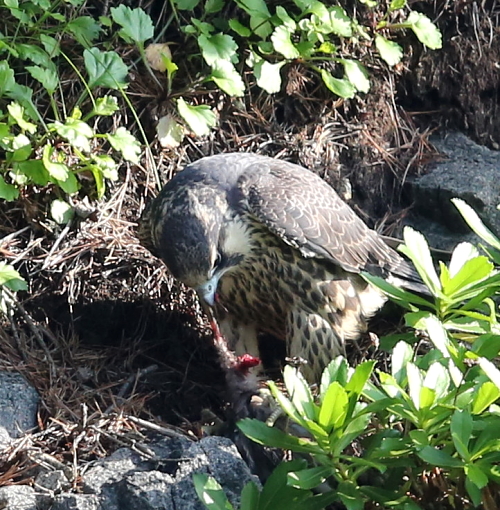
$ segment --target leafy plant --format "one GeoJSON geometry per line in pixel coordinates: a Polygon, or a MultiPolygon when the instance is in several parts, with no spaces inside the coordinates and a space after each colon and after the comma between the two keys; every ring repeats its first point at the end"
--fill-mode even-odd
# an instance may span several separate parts
{"type": "MultiPolygon", "coordinates": [[[[97,198],[104,196],[106,180],[117,180],[118,163],[109,153],[111,149],[103,150],[103,142],[108,142],[110,147],[125,159],[137,163],[140,150],[139,142],[123,127],[118,127],[114,134],[97,132],[98,121],[103,117],[113,115],[118,109],[117,99],[111,95],[95,99],[91,94],[97,87],[114,89],[123,93],[127,85],[128,68],[116,52],[105,52],[91,46],[102,30],[102,26],[88,16],[75,16],[76,10],[69,9],[69,15],[65,15],[57,2],[38,0],[31,3],[9,2],[2,0],[0,6],[11,16],[6,19],[6,29],[0,36],[2,44],[0,49],[5,58],[0,64],[0,100],[6,107],[6,112],[0,112],[0,146],[7,155],[0,165],[0,198],[10,201],[17,198],[21,190],[29,186],[46,187],[50,185],[56,190],[56,201],[51,207],[55,221],[66,222],[72,215],[67,212],[72,208],[66,201],[66,209],[60,205],[65,195],[70,196],[78,192],[82,185],[81,175],[93,177],[97,198]],[[80,76],[84,89],[70,115],[66,113],[59,72],[63,62],[69,63],[80,76]],[[83,53],[87,79],[83,77],[61,46],[62,37],[71,37],[85,48],[83,53]],[[20,83],[26,70],[39,85],[36,90],[20,83]],[[39,109],[44,104],[43,97],[48,101],[54,121],[49,123],[39,109]],[[79,106],[88,95],[94,107],[85,116],[79,106]],[[36,93],[37,101],[32,100],[36,93]],[[59,96],[63,101],[55,100],[59,96]]],[[[75,7],[81,4],[82,0],[73,0],[69,3],[75,7]]]]}
{"type": "MultiPolygon", "coordinates": [[[[243,96],[246,88],[242,75],[242,60],[252,71],[257,84],[268,93],[278,92],[281,87],[281,68],[294,61],[299,61],[319,75],[327,88],[336,95],[345,98],[352,98],[358,92],[366,93],[370,90],[369,74],[365,66],[358,60],[353,58],[360,48],[373,43],[381,59],[391,66],[401,62],[404,49],[397,43],[389,39],[390,34],[402,30],[411,30],[426,47],[436,49],[441,48],[441,34],[434,24],[423,14],[408,10],[406,0],[394,0],[389,3],[363,0],[373,18],[378,19],[372,26],[363,25],[355,18],[351,18],[339,3],[332,5],[315,0],[295,0],[287,6],[272,4],[259,0],[237,0],[233,1],[209,0],[205,4],[201,17],[191,17],[190,23],[183,27],[185,34],[196,38],[202,57],[211,70],[206,79],[214,81],[223,91],[232,96],[243,96]],[[245,16],[238,14],[224,22],[221,16],[222,10],[236,6],[245,16]],[[335,73],[330,72],[333,65],[335,73]]],[[[200,1],[193,0],[174,0],[174,4],[181,11],[188,11],[193,14],[200,1]]]]}
{"type": "MultiPolygon", "coordinates": [[[[451,508],[497,508],[494,503],[500,481],[500,439],[498,433],[500,422],[500,371],[494,363],[500,352],[497,308],[493,298],[499,295],[498,274],[493,261],[497,260],[500,240],[486,228],[474,211],[461,200],[453,201],[474,231],[490,246],[481,246],[484,255],[470,245],[462,243],[454,251],[449,264],[440,263],[439,276],[436,271],[425,239],[413,230],[406,230],[403,252],[414,261],[418,271],[434,299],[430,300],[388,285],[382,280],[369,277],[371,282],[378,285],[407,309],[406,322],[416,330],[414,334],[393,335],[384,345],[391,345],[390,372],[375,368],[375,361],[364,362],[353,369],[342,356],[333,360],[324,372],[317,395],[313,394],[300,373],[294,368],[286,367],[284,372],[285,394],[273,383],[268,383],[273,395],[288,418],[300,426],[303,432],[299,437],[257,420],[243,420],[237,425],[250,438],[260,444],[282,448],[308,459],[307,466],[294,467],[287,472],[286,486],[307,492],[321,488],[322,495],[340,501],[350,510],[362,510],[369,501],[381,508],[425,509],[436,494],[426,496],[424,480],[431,472],[451,508]],[[422,353],[414,346],[422,337],[432,346],[422,353]]],[[[242,508],[260,508],[242,495],[242,508]]],[[[289,509],[303,507],[290,503],[289,509]]]]}
{"type": "Polygon", "coordinates": [[[13,296],[18,291],[23,290],[27,290],[27,286],[26,282],[16,270],[12,266],[3,261],[0,261],[0,311],[7,316],[10,312],[10,307],[12,303],[13,296]]]}

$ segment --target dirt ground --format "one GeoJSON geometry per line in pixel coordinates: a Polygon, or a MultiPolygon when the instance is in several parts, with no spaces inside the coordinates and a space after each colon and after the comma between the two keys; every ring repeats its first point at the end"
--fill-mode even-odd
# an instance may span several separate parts
{"type": "MultiPolygon", "coordinates": [[[[245,99],[244,107],[208,88],[199,101],[219,108],[220,125],[205,139],[188,138],[175,152],[162,149],[154,138],[156,119],[173,108],[170,99],[146,76],[137,76],[129,91],[150,138],[153,162],[145,156],[141,166],[122,166],[120,181],[112,185],[105,199],[91,205],[96,209],[89,218],[77,220],[68,228],[58,228],[46,220],[50,189],[22,196],[16,203],[0,203],[0,255],[15,265],[29,283],[29,292],[18,293],[19,304],[11,320],[4,319],[1,337],[0,369],[21,371],[40,392],[43,402],[39,420],[42,431],[59,424],[68,431],[45,445],[65,457],[84,423],[102,423],[103,417],[114,415],[106,424],[108,432],[132,431],[135,425],[121,417],[131,414],[152,422],[179,427],[198,435],[203,408],[220,415],[224,407],[223,390],[224,384],[210,340],[210,332],[192,292],[173,281],[161,263],[139,245],[135,231],[138,218],[146,203],[156,194],[155,166],[163,182],[188,162],[205,155],[241,149],[285,158],[315,170],[339,191],[370,226],[391,235],[411,204],[402,202],[401,193],[405,180],[425,170],[425,165],[436,156],[427,136],[436,129],[462,129],[478,142],[497,149],[500,143],[499,87],[500,37],[500,6],[497,2],[449,1],[410,2],[436,21],[443,33],[444,49],[434,52],[409,44],[409,56],[396,71],[373,65],[371,93],[346,102],[334,98],[298,63],[287,68],[284,91],[269,98],[254,88],[245,99]]],[[[90,436],[84,440],[87,459],[104,454],[114,442],[109,438],[98,446],[90,436]]],[[[26,478],[25,462],[18,458],[18,471],[9,473],[10,482],[26,478]]],[[[183,62],[180,45],[173,52],[174,61],[183,62]]]]}

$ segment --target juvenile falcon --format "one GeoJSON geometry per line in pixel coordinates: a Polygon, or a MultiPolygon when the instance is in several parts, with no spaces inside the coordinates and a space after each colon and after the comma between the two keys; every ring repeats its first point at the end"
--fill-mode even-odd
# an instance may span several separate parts
{"type": "Polygon", "coordinates": [[[380,236],[368,227],[325,181],[309,170],[288,162],[248,153],[231,153],[206,157],[189,165],[171,179],[143,214],[139,235],[144,245],[163,260],[174,277],[197,291],[199,298],[213,309],[222,333],[239,356],[245,353],[258,356],[258,333],[269,333],[286,342],[288,356],[306,359],[303,373],[309,381],[317,381],[323,368],[338,354],[344,354],[346,342],[357,338],[366,328],[367,321],[386,301],[379,291],[366,283],[359,273],[365,271],[387,278],[398,277],[403,280],[418,280],[416,273],[400,255],[386,245],[380,236]]]}

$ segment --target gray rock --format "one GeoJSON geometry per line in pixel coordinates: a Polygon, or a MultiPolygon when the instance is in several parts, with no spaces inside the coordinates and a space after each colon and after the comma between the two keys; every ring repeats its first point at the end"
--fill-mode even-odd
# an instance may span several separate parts
{"type": "Polygon", "coordinates": [[[172,488],[174,481],[170,475],[156,471],[148,472],[136,472],[130,475],[126,476],[124,480],[117,485],[117,493],[120,510],[174,510],[181,507],[174,505],[172,493],[172,488]]]}
{"type": "MultiPolygon", "coordinates": [[[[449,238],[447,244],[456,244],[453,240],[453,234],[460,234],[455,237],[455,241],[464,240],[463,235],[470,235],[470,230],[450,200],[456,197],[463,199],[476,210],[486,224],[496,232],[500,232],[500,211],[496,208],[500,201],[500,153],[478,145],[461,133],[450,133],[443,136],[430,139],[436,148],[446,156],[442,160],[431,164],[429,173],[413,180],[409,184],[410,195],[415,204],[418,213],[447,228],[449,232],[444,231],[444,235],[449,238]]],[[[425,227],[419,226],[427,234],[425,227]]],[[[435,226],[429,229],[437,231],[435,226]]],[[[477,239],[473,235],[469,239],[477,239]]]]}
{"type": "MultiPolygon", "coordinates": [[[[88,494],[60,494],[55,497],[50,510],[114,510],[110,507],[108,508],[101,506],[98,495],[88,494]]],[[[136,510],[140,510],[138,507],[136,510]]]]}
{"type": "MultiPolygon", "coordinates": [[[[39,396],[35,389],[18,373],[4,372],[0,372],[0,422],[3,429],[7,432],[10,437],[15,438],[19,437],[25,432],[37,426],[36,417],[37,410],[40,400],[39,396]]],[[[5,440],[5,432],[1,435],[5,440]]]]}
{"type": "Polygon", "coordinates": [[[0,509],[5,510],[37,510],[37,504],[35,492],[32,487],[24,485],[14,485],[8,486],[0,487],[0,509]]]}

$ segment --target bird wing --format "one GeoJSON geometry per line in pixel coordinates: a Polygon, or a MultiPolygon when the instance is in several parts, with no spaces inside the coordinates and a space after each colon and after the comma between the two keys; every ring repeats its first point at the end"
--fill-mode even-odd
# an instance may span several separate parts
{"type": "Polygon", "coordinates": [[[400,273],[409,273],[412,277],[414,272],[402,258],[384,243],[377,233],[369,229],[365,224],[325,181],[312,172],[301,167],[285,161],[265,159],[248,166],[240,177],[239,184],[242,206],[258,221],[265,224],[267,228],[287,243],[299,249],[305,257],[314,257],[329,260],[352,272],[367,270],[384,273],[402,265],[400,273]]]}

